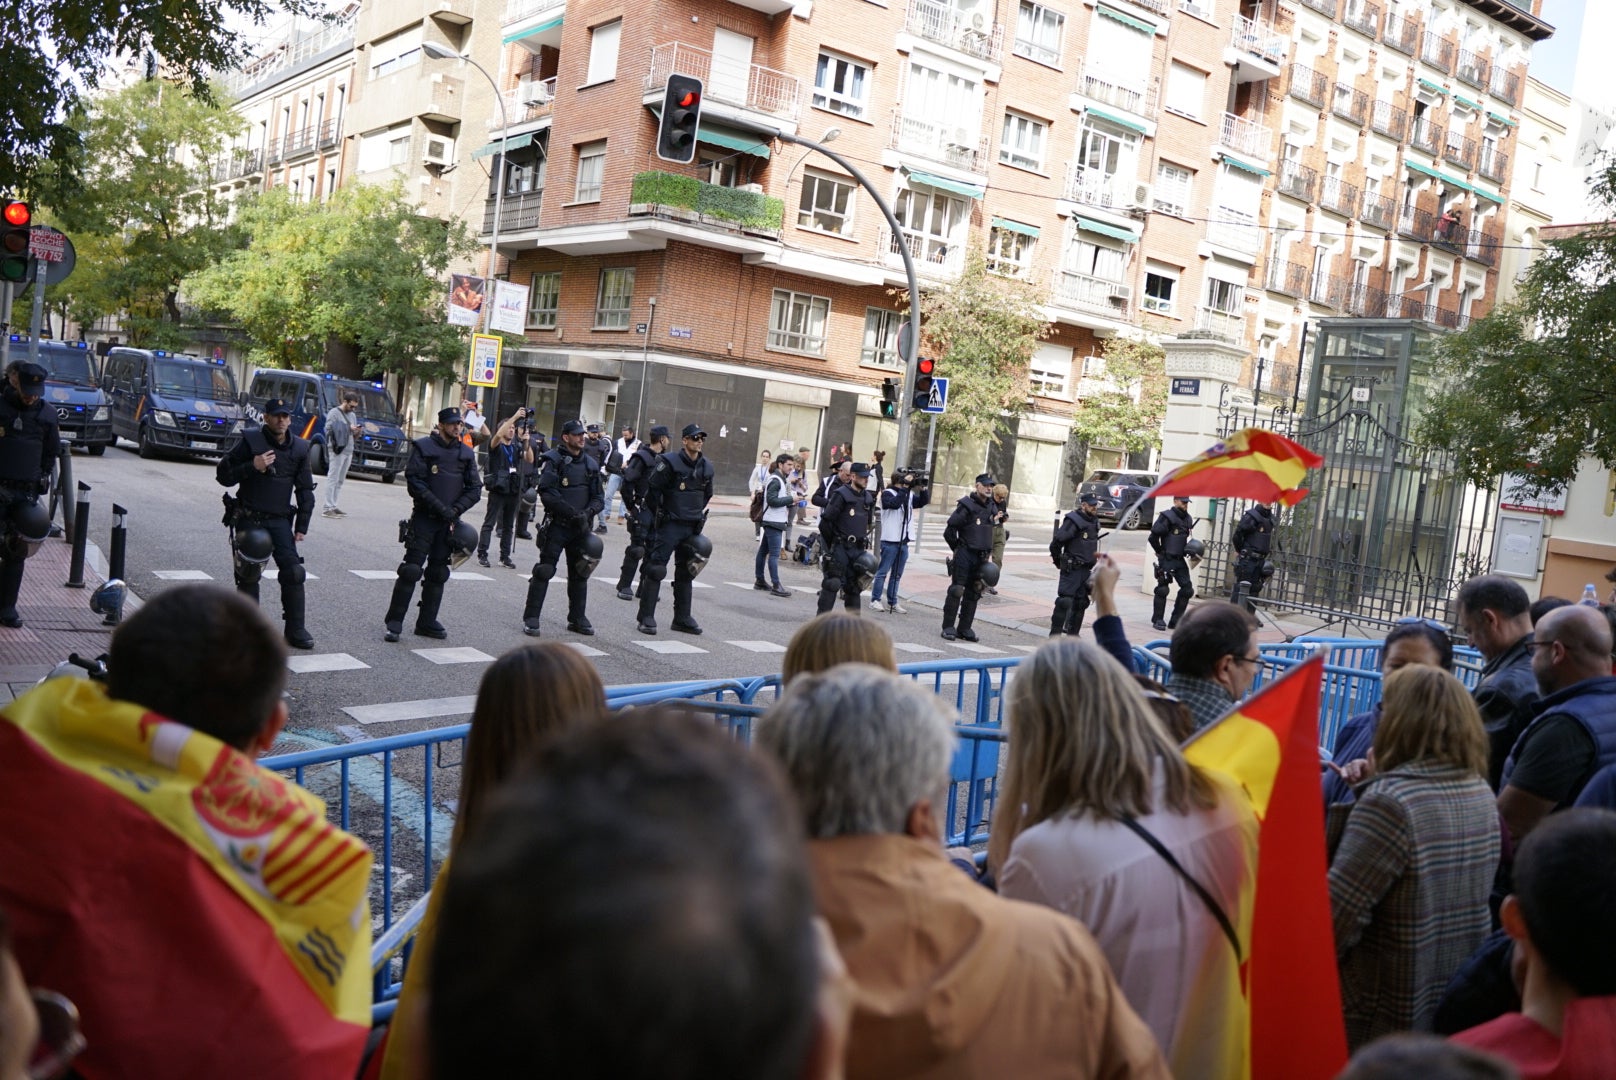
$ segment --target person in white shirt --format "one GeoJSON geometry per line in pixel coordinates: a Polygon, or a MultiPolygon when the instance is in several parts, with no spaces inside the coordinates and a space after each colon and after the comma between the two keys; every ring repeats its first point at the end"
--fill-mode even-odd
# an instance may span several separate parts
{"type": "MultiPolygon", "coordinates": [[[[758,457],[758,463],[752,467],[752,475],[746,478],[746,489],[748,493],[754,495],[763,490],[763,486],[769,482],[769,475],[775,470],[769,463],[769,453],[766,449],[758,457]]],[[[754,522],[752,526],[752,536],[763,536],[763,526],[754,522]]]]}
{"type": "MultiPolygon", "coordinates": [[[[625,423],[622,427],[622,434],[615,444],[613,452],[602,465],[607,474],[604,492],[604,506],[601,519],[603,523],[611,518],[614,500],[616,501],[623,483],[623,470],[629,459],[641,445],[633,425],[625,423]]],[[[625,503],[618,511],[619,523],[627,525],[627,508],[625,503]]]]}
{"type": "Polygon", "coordinates": [[[928,504],[930,497],[929,477],[908,469],[897,469],[892,478],[892,483],[880,494],[880,562],[872,585],[871,604],[872,610],[903,614],[907,611],[898,604],[899,583],[906,564],[909,545],[914,535],[914,511],[928,504]],[[886,601],[882,601],[883,586],[886,591],[886,601]]]}

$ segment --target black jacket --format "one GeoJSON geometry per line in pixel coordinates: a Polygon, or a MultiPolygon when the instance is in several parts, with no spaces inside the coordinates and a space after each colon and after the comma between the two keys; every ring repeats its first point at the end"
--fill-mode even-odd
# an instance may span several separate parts
{"type": "Polygon", "coordinates": [[[1494,790],[1498,789],[1504,762],[1521,734],[1531,722],[1540,693],[1532,668],[1531,651],[1527,646],[1534,638],[1529,634],[1484,665],[1480,682],[1472,693],[1489,738],[1489,780],[1494,790]]]}
{"type": "Polygon", "coordinates": [[[482,493],[481,480],[474,452],[460,441],[444,442],[436,431],[412,441],[410,455],[405,471],[406,486],[418,513],[429,514],[445,522],[453,521],[480,501],[482,493]]]}
{"type": "MultiPolygon", "coordinates": [[[[53,469],[59,453],[60,443],[56,411],[43,398],[26,407],[14,388],[7,384],[0,388],[0,481],[15,483],[37,483],[42,490],[53,469]]],[[[63,493],[64,498],[70,498],[72,493],[63,493]]]]}
{"type": "Polygon", "coordinates": [[[276,443],[265,428],[248,429],[231,446],[216,466],[216,479],[223,487],[238,486],[237,496],[244,510],[273,517],[294,517],[292,502],[296,503],[294,533],[307,534],[315,503],[309,443],[288,431],[283,442],[276,443]],[[269,469],[261,474],[253,465],[254,457],[271,449],[276,456],[269,469]]]}
{"type": "Polygon", "coordinates": [[[1185,549],[1195,523],[1188,513],[1174,505],[1161,512],[1152,526],[1148,538],[1148,543],[1158,556],[1173,557],[1183,557],[1185,549]]]}

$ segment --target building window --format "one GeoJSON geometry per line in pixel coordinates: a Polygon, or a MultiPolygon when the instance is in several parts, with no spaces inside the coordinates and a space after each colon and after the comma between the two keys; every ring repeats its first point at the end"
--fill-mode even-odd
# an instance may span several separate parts
{"type": "Polygon", "coordinates": [[[1158,163],[1153,194],[1153,208],[1158,211],[1182,217],[1187,216],[1194,173],[1190,170],[1164,161],[1158,163]]]}
{"type": "Polygon", "coordinates": [[[1056,398],[1068,398],[1072,364],[1072,349],[1068,347],[1045,343],[1036,348],[1029,360],[1029,388],[1032,395],[1056,398]]]}
{"type": "Polygon", "coordinates": [[[995,224],[990,233],[986,258],[988,271],[1008,277],[1025,278],[1030,274],[1036,237],[1026,232],[995,224]]]}
{"type": "Polygon", "coordinates": [[[513,196],[542,191],[544,184],[545,159],[536,155],[525,159],[509,161],[505,166],[506,195],[513,196]]]}
{"type": "Polygon", "coordinates": [[[390,134],[388,145],[390,166],[400,166],[408,164],[410,147],[412,140],[412,134],[408,125],[404,125],[399,128],[394,128],[390,134]]]}
{"type": "Polygon", "coordinates": [[[697,164],[698,176],[704,182],[715,186],[738,187],[747,182],[746,176],[747,168],[744,162],[750,160],[749,155],[703,150],[699,150],[697,164]]]}
{"type": "Polygon", "coordinates": [[[1004,114],[999,152],[999,161],[1020,168],[1039,171],[1043,169],[1045,140],[1047,125],[1041,121],[1008,111],[1004,114]]]}
{"type": "Polygon", "coordinates": [[[829,298],[776,289],[773,293],[767,347],[774,350],[817,356],[823,356],[825,352],[825,340],[830,302],[829,298]]]}
{"type": "Polygon", "coordinates": [[[381,171],[391,166],[404,164],[407,160],[411,136],[411,124],[407,122],[384,130],[363,136],[360,141],[356,168],[358,173],[368,173],[381,171]]]}
{"type": "Polygon", "coordinates": [[[1015,41],[1013,50],[1015,54],[1049,66],[1059,66],[1065,15],[1030,0],[1021,0],[1015,41]]]}
{"type": "Polygon", "coordinates": [[[527,322],[528,328],[551,329],[557,327],[561,271],[537,272],[532,275],[527,322]]]}
{"type": "Polygon", "coordinates": [[[1168,75],[1165,106],[1169,111],[1193,118],[1199,118],[1203,114],[1208,76],[1204,73],[1177,62],[1172,62],[1168,75]]]}
{"type": "Polygon", "coordinates": [[[828,174],[805,170],[799,208],[798,227],[845,236],[851,234],[854,188],[852,183],[828,174]]]}
{"type": "Polygon", "coordinates": [[[634,282],[634,267],[621,268],[610,268],[601,270],[594,329],[628,329],[634,282]]]}
{"type": "Polygon", "coordinates": [[[1173,312],[1173,299],[1177,283],[1177,272],[1165,266],[1147,263],[1144,288],[1144,296],[1140,305],[1143,310],[1170,317],[1173,312]]]}
{"type": "Polygon", "coordinates": [[[870,82],[870,68],[866,63],[828,52],[821,52],[818,57],[812,106],[855,118],[862,118],[867,108],[870,82]]]}
{"type": "Polygon", "coordinates": [[[909,245],[912,258],[936,265],[947,264],[956,247],[955,236],[968,218],[967,200],[943,195],[927,188],[899,190],[893,209],[909,245]]]}
{"type": "Polygon", "coordinates": [[[590,32],[590,52],[585,86],[615,79],[618,57],[622,23],[619,19],[592,28],[590,32]]]}
{"type": "Polygon", "coordinates": [[[1070,194],[1078,201],[1101,206],[1131,206],[1137,183],[1137,137],[1135,133],[1100,122],[1090,115],[1080,131],[1076,164],[1070,194]]]}
{"type": "Polygon", "coordinates": [[[373,80],[420,63],[421,57],[422,26],[417,25],[411,28],[382,39],[372,44],[369,49],[370,77],[373,80]]]}
{"type": "Polygon", "coordinates": [[[1208,277],[1207,282],[1207,308],[1226,314],[1241,314],[1243,301],[1244,284],[1208,277]]]}
{"type": "Polygon", "coordinates": [[[1119,247],[1103,246],[1081,238],[1083,234],[1077,232],[1067,250],[1066,271],[1120,285],[1126,277],[1127,252],[1119,247]]]}
{"type": "Polygon", "coordinates": [[[581,145],[577,149],[577,174],[574,201],[579,203],[600,201],[601,194],[607,143],[604,140],[581,145]]]}
{"type": "Polygon", "coordinates": [[[873,307],[867,308],[860,362],[864,365],[890,369],[901,370],[903,365],[898,346],[898,334],[904,318],[899,312],[873,307]]]}

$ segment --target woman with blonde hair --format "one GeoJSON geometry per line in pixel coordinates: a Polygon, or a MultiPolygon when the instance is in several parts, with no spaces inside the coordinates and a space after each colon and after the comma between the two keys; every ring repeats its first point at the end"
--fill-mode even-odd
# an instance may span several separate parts
{"type": "Polygon", "coordinates": [[[501,566],[516,568],[512,559],[513,531],[522,488],[521,470],[524,463],[532,464],[532,446],[525,440],[518,445],[515,441],[517,419],[526,414],[523,410],[516,415],[502,423],[494,433],[487,447],[487,466],[484,480],[488,501],[480,531],[477,558],[480,566],[490,566],[489,551],[492,534],[497,525],[499,534],[501,566]]]}
{"type": "Polygon", "coordinates": [[[895,673],[897,666],[892,638],[887,631],[873,621],[843,612],[829,612],[817,616],[800,626],[790,640],[784,658],[781,678],[782,684],[788,683],[797,675],[819,673],[844,662],[872,664],[895,673]]]}
{"type": "Polygon", "coordinates": [[[1105,953],[1129,1003],[1153,1031],[1178,1080],[1238,1075],[1246,1068],[1239,972],[1248,932],[1258,823],[1236,785],[1188,764],[1128,671],[1100,647],[1068,638],[1047,643],[1017,668],[1008,688],[1009,737],[1004,785],[996,806],[987,854],[1003,895],[1059,909],[1087,926],[1105,953]]]}
{"type": "Polygon", "coordinates": [[[1428,1030],[1446,984],[1491,928],[1488,900],[1501,848],[1495,798],[1486,781],[1490,746],[1479,712],[1462,682],[1442,669],[1415,663],[1385,677],[1381,714],[1368,760],[1371,774],[1355,788],[1356,801],[1331,808],[1329,886],[1349,1048],[1356,1048],[1393,1031],[1428,1030]]]}

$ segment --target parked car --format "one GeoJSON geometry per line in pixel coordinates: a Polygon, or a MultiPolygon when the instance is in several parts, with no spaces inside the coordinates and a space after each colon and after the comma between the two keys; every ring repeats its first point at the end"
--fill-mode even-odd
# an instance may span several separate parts
{"type": "Polygon", "coordinates": [[[103,366],[102,385],[110,399],[113,434],[136,442],[143,458],[163,452],[220,457],[244,427],[234,378],[224,359],[118,346],[109,351],[103,366]]]}
{"type": "MultiPolygon", "coordinates": [[[[46,370],[45,400],[56,410],[61,437],[99,457],[114,440],[109,412],[109,399],[99,384],[95,355],[84,341],[41,340],[38,349],[39,362],[46,370]]],[[[27,335],[13,333],[10,337],[11,355],[15,358],[26,355],[30,341],[27,335]]]]}
{"type": "Polygon", "coordinates": [[[286,401],[292,410],[291,432],[311,441],[311,469],[320,475],[326,473],[329,463],[325,440],[325,416],[331,408],[339,405],[345,390],[358,394],[360,403],[355,415],[362,428],[350,474],[371,474],[391,484],[407,462],[409,444],[394,404],[383,383],[342,378],[331,374],[278,369],[259,369],[254,372],[243,404],[250,422],[261,422],[260,408],[273,397],[286,401]]]}
{"type": "Polygon", "coordinates": [[[1102,522],[1115,525],[1122,529],[1148,528],[1155,518],[1155,497],[1150,498],[1128,513],[1125,520],[1118,519],[1147,490],[1158,481],[1158,473],[1127,470],[1098,470],[1079,486],[1078,495],[1094,493],[1100,500],[1095,514],[1102,522]]]}

